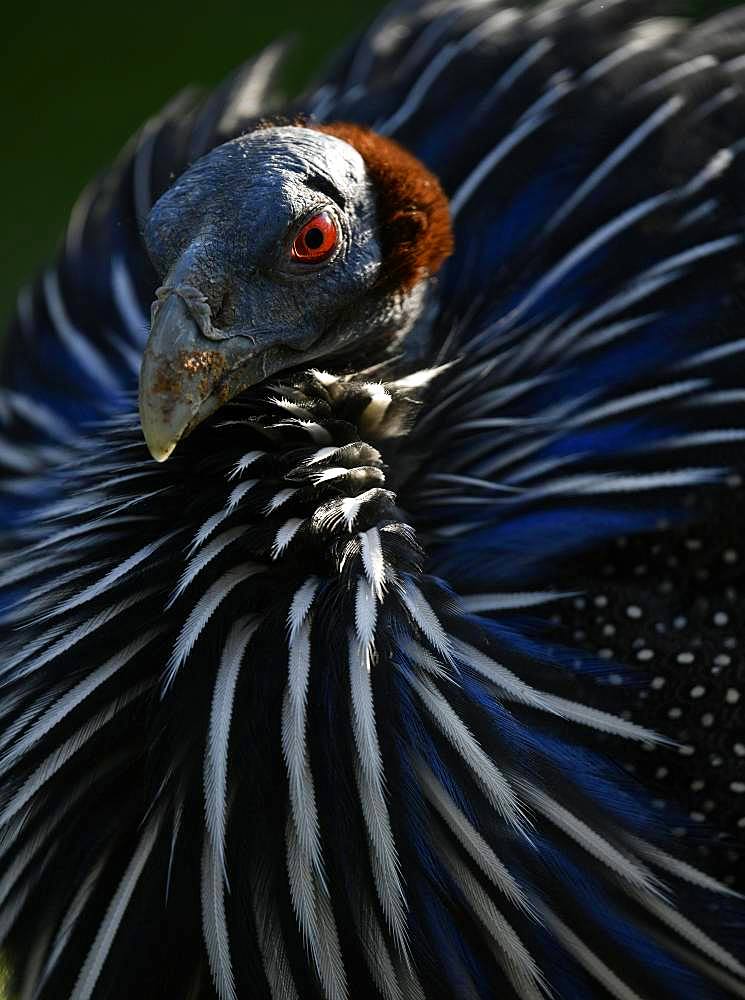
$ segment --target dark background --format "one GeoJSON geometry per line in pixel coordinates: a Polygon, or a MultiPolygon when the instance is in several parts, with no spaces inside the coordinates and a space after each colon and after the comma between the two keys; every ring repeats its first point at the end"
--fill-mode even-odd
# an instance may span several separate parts
{"type": "MultiPolygon", "coordinates": [[[[16,290],[52,253],[74,200],[89,178],[105,166],[142,122],[187,84],[212,84],[248,56],[279,35],[294,35],[296,45],[287,71],[287,89],[294,90],[322,67],[325,59],[350,33],[368,21],[381,6],[380,0],[290,0],[232,3],[221,0],[135,0],[46,2],[36,5],[16,1],[6,5],[0,24],[0,93],[3,97],[3,149],[0,160],[0,331],[14,302],[16,290]]],[[[677,0],[680,11],[697,16],[736,4],[736,0],[677,0]]]]}

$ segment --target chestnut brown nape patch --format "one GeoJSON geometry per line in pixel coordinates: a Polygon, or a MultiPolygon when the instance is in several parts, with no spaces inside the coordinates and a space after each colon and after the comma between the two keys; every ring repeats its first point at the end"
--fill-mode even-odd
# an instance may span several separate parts
{"type": "Polygon", "coordinates": [[[453,250],[453,237],[448,200],[437,178],[418,160],[394,140],[383,137],[364,127],[346,123],[319,124],[306,126],[342,139],[355,148],[363,158],[376,191],[382,249],[384,263],[380,281],[391,287],[409,290],[423,278],[436,273],[453,250]]]}

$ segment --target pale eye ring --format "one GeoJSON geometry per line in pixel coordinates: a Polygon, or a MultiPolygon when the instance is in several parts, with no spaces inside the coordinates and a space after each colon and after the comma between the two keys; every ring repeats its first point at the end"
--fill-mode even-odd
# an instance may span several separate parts
{"type": "Polygon", "coordinates": [[[314,216],[305,223],[296,235],[292,245],[291,253],[292,259],[305,263],[318,263],[324,261],[333,253],[338,241],[338,228],[332,216],[327,212],[321,212],[314,216]]]}

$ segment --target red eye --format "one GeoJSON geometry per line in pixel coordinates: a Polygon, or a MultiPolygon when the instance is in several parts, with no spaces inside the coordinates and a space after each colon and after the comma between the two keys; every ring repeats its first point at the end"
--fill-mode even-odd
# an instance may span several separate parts
{"type": "Polygon", "coordinates": [[[327,258],[336,246],[337,238],[337,227],[332,217],[328,213],[323,212],[310,219],[297,234],[292,246],[292,257],[297,260],[305,262],[318,262],[327,258]]]}

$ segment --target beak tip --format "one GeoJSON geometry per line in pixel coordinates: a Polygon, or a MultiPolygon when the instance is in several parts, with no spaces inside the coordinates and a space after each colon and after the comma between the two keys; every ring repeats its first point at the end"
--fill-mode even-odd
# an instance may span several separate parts
{"type": "Polygon", "coordinates": [[[151,408],[140,404],[140,424],[145,444],[152,458],[157,462],[161,463],[167,460],[175,449],[181,437],[178,427],[170,421],[160,418],[158,414],[153,412],[151,408]]]}
{"type": "Polygon", "coordinates": [[[165,462],[173,452],[176,446],[176,442],[165,444],[156,443],[146,437],[145,442],[151,456],[156,462],[161,463],[165,462]]]}
{"type": "Polygon", "coordinates": [[[163,463],[169,458],[173,451],[175,446],[168,447],[167,449],[159,450],[148,446],[151,455],[154,460],[159,463],[163,463]]]}

